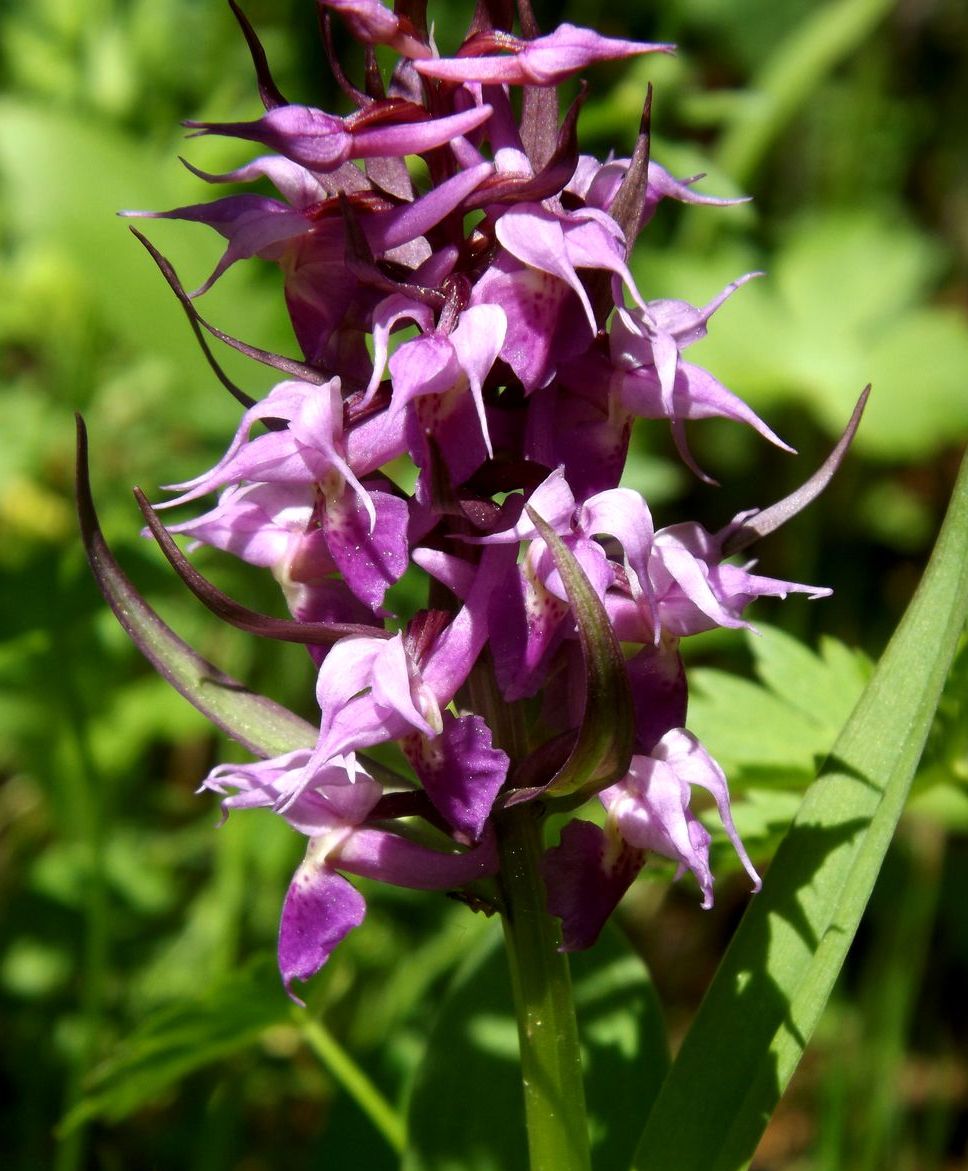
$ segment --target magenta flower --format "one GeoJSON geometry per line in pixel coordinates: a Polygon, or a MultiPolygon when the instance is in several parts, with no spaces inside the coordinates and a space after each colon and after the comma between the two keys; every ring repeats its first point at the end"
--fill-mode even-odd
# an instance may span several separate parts
{"type": "Polygon", "coordinates": [[[312,581],[338,570],[354,595],[372,610],[380,609],[386,589],[402,576],[408,562],[406,533],[408,514],[406,502],[387,492],[362,485],[342,454],[343,414],[337,379],[320,386],[296,382],[280,383],[261,403],[247,411],[226,456],[210,472],[172,488],[184,491],[164,506],[183,504],[226,484],[246,484],[229,490],[211,513],[171,528],[233,552],[250,562],[273,568],[282,583],[312,581]],[[288,427],[253,438],[249,435],[254,424],[261,419],[287,420],[288,427]]]}
{"type": "Polygon", "coordinates": [[[300,1004],[292,989],[292,980],[306,981],[325,964],[336,945],[365,918],[365,900],[340,871],[417,889],[446,890],[494,873],[497,859],[491,837],[471,850],[450,854],[428,849],[385,830],[366,826],[383,790],[352,756],[336,757],[321,766],[314,766],[309,751],[302,750],[253,765],[221,765],[212,770],[202,787],[224,794],[228,788],[236,791],[222,799],[223,811],[264,806],[280,810],[287,821],[310,839],[305,858],[293,876],[282,910],[278,947],[280,970],[288,993],[300,1004]]]}
{"type": "Polygon", "coordinates": [[[445,145],[453,139],[475,130],[491,115],[490,107],[484,106],[436,119],[424,117],[417,122],[403,123],[381,119],[367,110],[346,118],[338,118],[311,107],[288,105],[269,110],[261,119],[253,122],[216,123],[187,121],[185,125],[201,134],[216,134],[258,142],[314,173],[332,172],[350,160],[421,153],[445,145]]]}
{"type": "Polygon", "coordinates": [[[608,271],[622,280],[636,301],[642,303],[625,262],[625,242],[620,227],[606,215],[593,211],[564,213],[535,204],[524,204],[504,212],[495,224],[495,235],[503,250],[473,289],[471,304],[496,304],[504,310],[508,329],[501,353],[528,392],[549,382],[560,362],[585,351],[599,329],[591,301],[577,270],[582,269],[608,271]]]}
{"type": "MultiPolygon", "coordinates": [[[[219,493],[214,506],[169,528],[274,573],[293,618],[261,615],[215,589],[188,563],[147,504],[148,528],[196,596],[243,630],[305,644],[317,667],[318,731],[256,696],[246,699],[268,718],[234,726],[220,706],[215,717],[268,760],[214,768],[202,787],[220,793],[224,810],[268,807],[310,840],[281,911],[278,960],[286,987],[314,975],[366,911],[347,874],[430,891],[473,886],[467,898],[497,907],[510,896],[496,843],[521,804],[565,814],[597,795],[605,811],[605,828],[581,819],[569,821],[544,861],[549,910],[561,918],[565,949],[589,946],[651,852],[694,874],[704,907],[711,905],[710,836],[693,807],[693,790],[705,789],[755,889],[760,880],[735,831],[724,773],[686,728],[688,687],[678,642],[704,630],[747,626],[746,608],[756,597],[830,591],[759,575],[729,557],[782,523],[821,490],[845,452],[860,412],[828,463],[791,498],[712,533],[695,521],[657,529],[649,503],[621,481],[634,420],[668,420],[683,460],[697,472],[685,441],[686,422],[717,416],[741,423],[791,451],[740,397],[684,357],[722,303],[756,274],[741,276],[705,306],[643,296],[629,270],[629,250],[662,199],[720,206],[734,202],[698,193],[649,158],[648,102],[633,157],[600,161],[579,153],[578,128],[584,88],[562,117],[552,87],[589,65],[672,48],[609,38],[568,24],[539,36],[526,1],[518,6],[522,36],[511,34],[511,8],[483,0],[454,58],[437,57],[422,4],[318,0],[327,34],[334,11],[363,47],[364,75],[354,83],[327,45],[337,81],[356,111],[344,117],[284,100],[255,35],[233,2],[252,54],[266,114],[248,122],[189,122],[191,130],[254,142],[270,152],[224,174],[194,173],[209,183],[270,182],[277,195],[247,192],[144,216],[203,223],[226,239],[224,254],[204,284],[189,296],[164,258],[150,249],[201,339],[208,330],[282,376],[259,402],[232,384],[208,348],[205,356],[246,409],[225,454],[212,468],[172,488],[171,508],[219,493]],[[281,267],[287,311],[303,359],[265,353],[208,325],[194,302],[234,263],[254,256],[281,267]],[[402,59],[385,75],[373,46],[395,50],[402,59]],[[422,818],[440,848],[413,840],[422,818]],[[380,745],[379,766],[362,755],[380,745]]],[[[89,503],[82,507],[95,570],[105,579],[105,555],[89,503]]],[[[207,711],[191,683],[210,670],[193,659],[191,671],[167,673],[207,711]]],[[[109,581],[106,591],[129,630],[132,618],[109,581]]],[[[145,642],[155,661],[158,624],[145,642]]]]}
{"type": "Polygon", "coordinates": [[[671,52],[674,46],[666,44],[649,44],[600,36],[592,31],[565,23],[551,34],[531,40],[522,40],[509,34],[489,33],[466,43],[457,59],[425,59],[415,62],[415,69],[424,76],[455,82],[476,82],[492,84],[556,85],[574,73],[594,63],[620,59],[654,51],[671,52]],[[490,49],[497,49],[510,56],[490,55],[490,49]]]}
{"type": "Polygon", "coordinates": [[[589,822],[574,821],[564,828],[560,844],[547,852],[544,874],[549,888],[548,910],[562,918],[565,950],[578,950],[592,945],[608,917],[652,851],[677,863],[677,878],[690,870],[702,891],[704,909],[713,903],[713,880],[709,865],[710,834],[690,809],[692,786],[704,787],[713,797],[721,822],[756,890],[762,884],[740,841],[732,821],[726,779],[720,768],[693,736],[680,728],[668,731],[648,756],[634,756],[627,777],[599,794],[608,816],[604,830],[589,822]]]}
{"type": "Polygon", "coordinates": [[[367,45],[383,44],[390,46],[403,56],[411,58],[430,57],[431,49],[417,37],[411,23],[404,17],[397,16],[377,0],[317,0],[320,6],[330,9],[341,16],[356,39],[367,45]]]}

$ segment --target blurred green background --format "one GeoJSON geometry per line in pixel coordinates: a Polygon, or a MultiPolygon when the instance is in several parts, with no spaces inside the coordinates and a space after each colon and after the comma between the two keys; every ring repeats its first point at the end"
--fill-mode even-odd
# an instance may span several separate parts
{"type": "MultiPolygon", "coordinates": [[[[252,155],[237,143],[184,141],[181,118],[247,119],[260,112],[247,53],[227,5],[199,0],[34,0],[0,5],[3,87],[0,103],[0,575],[0,1037],[0,1140],[5,1168],[228,1168],[392,1167],[395,1162],[317,1057],[279,988],[271,957],[281,898],[303,842],[268,815],[237,816],[215,834],[216,805],[192,792],[211,764],[238,753],[145,666],[94,589],[76,536],[72,502],[73,410],[84,411],[91,433],[94,487],[107,536],[132,577],[175,629],[225,669],[311,717],[312,670],[300,648],[255,644],[201,612],[143,539],[129,486],[156,489],[212,465],[237,421],[237,406],[213,381],[173,297],[114,211],[195,203],[211,194],[175,158],[218,172],[252,155]]],[[[694,452],[723,488],[702,486],[678,465],[662,426],[642,430],[627,481],[646,492],[659,524],[696,517],[714,529],[738,511],[783,496],[821,461],[867,380],[875,393],[849,463],[820,502],[762,549],[763,572],[835,587],[830,602],[761,606],[759,616],[823,650],[803,663],[830,692],[829,711],[805,711],[774,686],[763,646],[733,635],[697,640],[693,725],[730,768],[746,842],[764,859],[804,785],[911,595],[939,523],[968,432],[968,8],[959,0],[732,0],[656,0],[647,7],[584,2],[537,9],[544,29],[563,18],[615,35],[678,42],[679,55],[589,71],[594,95],[581,116],[586,151],[631,151],[646,83],[655,84],[653,157],[679,176],[707,172],[701,190],[756,199],[728,210],[663,206],[640,240],[633,266],[643,294],[705,302],[743,271],[765,270],[714,317],[710,337],[691,352],[801,450],[799,461],[772,450],[751,433],[713,422],[692,428],[694,452]]],[[[968,1133],[968,924],[963,893],[968,883],[968,665],[962,652],[907,816],[820,1035],[760,1148],[757,1168],[960,1168],[968,1133]]],[[[449,973],[486,925],[445,899],[372,889],[369,916],[312,986],[311,1005],[392,1100],[404,1093],[449,973]]],[[[693,890],[643,881],[628,900],[624,922],[655,975],[674,1037],[682,1033],[746,896],[726,874],[713,913],[701,913],[693,890]]],[[[252,0],[247,6],[284,93],[340,111],[319,45],[310,0],[252,0]]],[[[271,265],[236,267],[204,300],[207,318],[258,346],[296,353],[271,265]]],[[[207,275],[221,248],[205,228],[157,222],[148,230],[191,288],[207,275]]],[[[197,562],[232,594],[278,612],[273,583],[212,553],[197,562]]],[[[446,2],[431,7],[443,49],[458,44],[468,9],[446,2]]],[[[255,396],[269,388],[266,373],[227,353],[224,365],[255,396]]]]}

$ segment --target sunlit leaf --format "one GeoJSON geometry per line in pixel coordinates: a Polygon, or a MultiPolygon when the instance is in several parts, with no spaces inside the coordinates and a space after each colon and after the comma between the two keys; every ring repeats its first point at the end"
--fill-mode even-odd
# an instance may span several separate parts
{"type": "Polygon", "coordinates": [[[730,1171],[747,1165],[816,1025],[856,931],[907,796],[968,611],[968,464],[966,460],[939,540],[921,586],[774,859],[763,888],[746,913],[650,1115],[632,1167],[641,1171],[730,1171]]]}
{"type": "Polygon", "coordinates": [[[814,772],[817,754],[825,754],[856,703],[872,671],[866,657],[831,638],[822,638],[818,654],[778,628],[758,623],[757,634],[749,633],[747,639],[760,684],[715,669],[699,667],[690,673],[691,684],[689,726],[731,774],[752,769],[762,772],[787,769],[814,772]]]}

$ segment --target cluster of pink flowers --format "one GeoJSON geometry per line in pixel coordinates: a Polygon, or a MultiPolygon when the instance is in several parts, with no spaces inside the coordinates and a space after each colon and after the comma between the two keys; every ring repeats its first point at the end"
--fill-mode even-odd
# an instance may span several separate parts
{"type": "Polygon", "coordinates": [[[683,459],[697,471],[685,441],[685,422],[720,415],[746,424],[785,447],[747,405],[683,354],[725,299],[754,274],[743,275],[707,306],[643,298],[627,265],[630,249],[662,199],[718,204],[649,159],[647,118],[633,158],[600,161],[579,152],[576,129],[584,91],[561,117],[556,85],[592,63],[669,50],[670,46],[610,39],[569,24],[541,37],[525,0],[518,4],[519,36],[507,2],[482,0],[456,57],[440,58],[426,26],[425,0],[400,0],[392,13],[377,0],[318,0],[325,31],[335,12],[365,49],[365,77],[359,90],[333,61],[336,76],[356,111],[342,117],[286,101],[274,83],[254,31],[236,10],[250,46],[266,113],[253,122],[188,124],[199,133],[244,138],[271,151],[228,174],[200,176],[216,183],[267,179],[279,195],[236,194],[154,215],[208,224],[228,240],[225,253],[197,296],[238,260],[256,256],[279,265],[302,361],[257,355],[288,376],[245,413],[224,457],[209,471],[174,488],[166,508],[220,493],[213,508],[169,529],[273,571],[318,668],[319,735],[315,747],[252,764],[217,766],[203,784],[223,796],[225,810],[269,806],[310,840],[282,911],[278,958],[286,985],[312,976],[365,913],[364,900],[345,875],[360,875],[419,889],[456,889],[499,873],[494,825],[505,807],[528,795],[555,807],[557,768],[582,727],[588,671],[582,637],[562,569],[562,547],[606,614],[631,698],[630,761],[598,788],[605,824],[574,818],[545,857],[549,910],[561,918],[565,948],[588,947],[651,851],[692,872],[710,906],[709,834],[690,807],[693,787],[707,790],[754,886],[760,882],[733,827],[724,773],[685,725],[687,693],[679,639],[718,626],[743,627],[745,606],[756,596],[828,592],[757,575],[725,559],[745,518],[714,535],[695,522],[657,530],[645,499],[619,484],[634,419],[667,419],[683,459]],[[430,606],[401,625],[386,609],[386,592],[414,564],[428,576],[430,606]],[[475,671],[526,732],[522,759],[473,704],[475,671]],[[399,784],[368,763],[367,750],[393,741],[401,751],[399,784]],[[438,849],[397,830],[401,817],[422,817],[451,843],[438,849]],[[394,480],[393,464],[406,456],[419,471],[412,495],[394,480]],[[400,54],[387,83],[377,63],[378,44],[400,54]]]}

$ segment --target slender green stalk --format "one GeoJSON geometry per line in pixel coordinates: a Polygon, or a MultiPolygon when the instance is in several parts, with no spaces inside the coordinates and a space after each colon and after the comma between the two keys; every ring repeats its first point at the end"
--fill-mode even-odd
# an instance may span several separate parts
{"type": "Polygon", "coordinates": [[[402,1119],[369,1078],[318,1019],[301,1012],[297,1017],[299,1028],[306,1042],[340,1086],[346,1090],[397,1154],[404,1153],[406,1142],[405,1126],[402,1119]]]}
{"type": "Polygon", "coordinates": [[[858,48],[893,7],[893,0],[834,0],[815,10],[779,45],[752,81],[749,101],[736,108],[738,113],[719,145],[716,162],[740,185],[748,181],[778,136],[835,66],[858,48]]]}
{"type": "MultiPolygon", "coordinates": [[[[84,938],[80,969],[82,974],[79,1008],[83,1023],[82,1043],[75,1054],[66,1084],[63,1112],[67,1113],[81,1100],[83,1078],[95,1062],[101,1039],[110,940],[108,895],[104,871],[104,853],[107,788],[91,747],[87,712],[81,698],[78,680],[71,667],[72,632],[59,622],[54,644],[59,652],[53,656],[51,678],[57,680],[57,693],[68,732],[71,757],[64,782],[65,808],[84,851],[84,938]]],[[[58,1143],[54,1171],[76,1171],[84,1164],[87,1152],[89,1127],[85,1124],[77,1127],[58,1143]]]]}
{"type": "Polygon", "coordinates": [[[589,1171],[591,1165],[578,1033],[567,957],[559,951],[560,937],[556,923],[545,908],[545,890],[539,867],[542,851],[541,822],[532,805],[509,810],[499,826],[503,889],[505,897],[504,930],[517,1016],[531,1171],[589,1171]]]}
{"type": "MultiPolygon", "coordinates": [[[[542,852],[541,815],[533,803],[506,810],[497,825],[501,863],[502,916],[517,1020],[531,1171],[590,1171],[588,1130],[577,1026],[567,957],[558,950],[561,941],[557,921],[547,913],[545,888],[540,869],[542,852]]],[[[521,760],[527,750],[527,738],[519,709],[506,703],[500,695],[489,654],[485,651],[468,679],[467,692],[471,707],[486,719],[497,745],[508,752],[513,762],[521,760]]]]}

